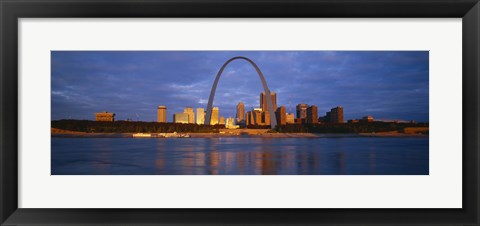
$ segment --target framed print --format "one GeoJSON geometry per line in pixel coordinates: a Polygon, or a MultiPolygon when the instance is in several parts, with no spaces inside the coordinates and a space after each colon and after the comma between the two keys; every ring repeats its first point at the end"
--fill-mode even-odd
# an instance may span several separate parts
{"type": "Polygon", "coordinates": [[[44,1],[2,1],[1,121],[1,225],[76,225],[284,224],[338,225],[343,224],[419,225],[423,224],[478,225],[478,107],[479,1],[319,1],[300,2],[286,1],[237,2],[233,1],[44,1]]]}

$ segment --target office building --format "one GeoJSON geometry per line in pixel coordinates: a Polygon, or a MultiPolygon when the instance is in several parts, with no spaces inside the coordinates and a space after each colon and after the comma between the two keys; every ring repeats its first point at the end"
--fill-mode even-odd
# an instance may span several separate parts
{"type": "MultiPolygon", "coordinates": [[[[263,91],[260,95],[260,106],[261,110],[265,112],[265,111],[269,111],[267,102],[266,95],[263,91]]],[[[276,93],[274,92],[270,92],[273,107],[273,111],[275,111],[277,108],[276,93]]]]}
{"type": "Polygon", "coordinates": [[[219,119],[219,124],[221,125],[225,125],[225,119],[222,115],[219,119]]]}
{"type": "Polygon", "coordinates": [[[197,108],[196,111],[196,124],[203,125],[205,120],[205,116],[206,114],[204,108],[197,108]]]}
{"type": "Polygon", "coordinates": [[[104,111],[106,112],[95,113],[96,122],[97,121],[108,121],[112,122],[116,119],[114,119],[115,115],[116,114],[108,112],[104,111]]]}
{"type": "Polygon", "coordinates": [[[245,106],[243,102],[239,102],[237,105],[236,110],[236,119],[237,125],[241,125],[245,124],[245,106]]]}
{"type": "Polygon", "coordinates": [[[219,108],[217,107],[213,107],[211,115],[211,120],[210,125],[215,125],[219,124],[219,108]]]}
{"type": "Polygon", "coordinates": [[[186,124],[189,123],[189,114],[184,112],[182,113],[175,113],[173,116],[173,121],[176,123],[182,123],[186,124]]]}
{"type": "Polygon", "coordinates": [[[335,123],[344,123],[344,120],[343,107],[339,106],[336,107],[331,109],[329,117],[330,117],[330,122],[335,123]]]}
{"type": "Polygon", "coordinates": [[[248,111],[246,114],[245,118],[246,124],[247,125],[252,125],[253,123],[253,113],[252,111],[248,111]]]}
{"type": "Polygon", "coordinates": [[[261,120],[260,125],[270,125],[270,113],[267,111],[262,111],[261,114],[261,120]]]}
{"type": "Polygon", "coordinates": [[[319,118],[319,122],[330,123],[344,123],[344,116],[343,107],[339,106],[336,107],[331,109],[332,110],[328,112],[327,111],[325,116],[319,118]]]}
{"type": "Polygon", "coordinates": [[[166,110],[167,110],[166,106],[158,106],[157,109],[157,122],[164,123],[167,121],[167,114],[166,110]]]}
{"type": "Polygon", "coordinates": [[[306,123],[310,124],[314,124],[318,123],[318,110],[317,106],[313,105],[307,108],[307,114],[306,123]]]}
{"type": "Polygon", "coordinates": [[[294,113],[288,113],[286,116],[286,124],[294,124],[295,122],[295,120],[294,113]]]}
{"type": "Polygon", "coordinates": [[[276,114],[277,124],[278,125],[286,125],[286,116],[287,118],[286,110],[285,106],[281,106],[277,108],[275,114],[276,114]]]}
{"type": "Polygon", "coordinates": [[[193,123],[191,124],[195,123],[194,111],[193,108],[189,107],[185,108],[184,109],[184,113],[187,113],[189,118],[188,119],[188,123],[193,123]]]}
{"type": "Polygon", "coordinates": [[[262,123],[262,111],[257,109],[255,109],[252,111],[253,121],[252,120],[253,124],[254,125],[261,125],[262,123]]]}
{"type": "MultiPolygon", "coordinates": [[[[260,108],[253,108],[252,111],[248,111],[246,115],[246,121],[247,125],[262,125],[262,112],[260,108]]],[[[263,120],[269,120],[269,116],[268,119],[265,119],[265,117],[263,117],[263,120]]]]}
{"type": "Polygon", "coordinates": [[[230,117],[226,119],[226,122],[225,127],[228,129],[235,129],[239,128],[239,125],[235,125],[235,119],[231,117],[230,117]]]}
{"type": "Polygon", "coordinates": [[[299,104],[296,106],[296,110],[297,118],[304,119],[306,119],[307,115],[307,112],[308,104],[301,103],[303,104],[299,104]]]}

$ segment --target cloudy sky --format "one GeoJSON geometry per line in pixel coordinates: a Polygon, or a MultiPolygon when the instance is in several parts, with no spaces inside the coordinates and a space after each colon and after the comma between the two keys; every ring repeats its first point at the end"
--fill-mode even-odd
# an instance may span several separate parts
{"type": "MultiPolygon", "coordinates": [[[[227,59],[237,56],[245,56],[257,63],[264,75],[271,91],[277,93],[277,104],[287,106],[287,112],[295,112],[295,104],[304,103],[317,106],[321,117],[334,106],[344,106],[345,120],[370,115],[377,119],[415,120],[421,122],[428,122],[429,106],[429,51],[52,51],[51,56],[52,81],[52,119],[85,119],[94,120],[94,113],[102,111],[115,112],[117,121],[127,119],[147,121],[156,121],[156,109],[158,105],[167,105],[167,119],[171,122],[173,113],[182,112],[185,107],[206,107],[212,84],[219,69],[227,59]]],[[[235,105],[241,101],[245,103],[247,110],[259,106],[259,95],[263,90],[260,80],[253,67],[245,61],[237,60],[228,65],[219,81],[213,105],[220,107],[220,116],[235,117],[235,105]]]]}

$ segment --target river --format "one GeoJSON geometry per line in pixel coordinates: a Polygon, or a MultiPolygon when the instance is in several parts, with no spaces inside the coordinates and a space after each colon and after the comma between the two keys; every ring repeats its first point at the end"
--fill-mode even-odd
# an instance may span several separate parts
{"type": "Polygon", "coordinates": [[[236,137],[206,138],[66,138],[52,137],[51,168],[52,175],[429,175],[429,137],[356,137],[307,138],[258,138],[236,137]]]}

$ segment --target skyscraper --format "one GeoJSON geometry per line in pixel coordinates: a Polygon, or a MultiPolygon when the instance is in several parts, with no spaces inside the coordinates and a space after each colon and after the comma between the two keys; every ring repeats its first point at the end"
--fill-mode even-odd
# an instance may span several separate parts
{"type": "Polygon", "coordinates": [[[165,123],[166,121],[167,116],[166,115],[166,108],[167,110],[166,106],[158,106],[157,111],[157,122],[165,123]]]}
{"type": "Polygon", "coordinates": [[[217,107],[213,107],[212,112],[210,125],[215,125],[219,124],[219,108],[217,107]]]}
{"type": "Polygon", "coordinates": [[[330,122],[337,123],[344,123],[343,108],[342,106],[338,106],[336,107],[331,109],[330,118],[330,122]]]}
{"type": "Polygon", "coordinates": [[[205,112],[204,108],[197,108],[196,111],[196,124],[204,124],[205,118],[205,112]]]}
{"type": "Polygon", "coordinates": [[[318,110],[317,106],[313,105],[307,108],[307,114],[306,123],[310,124],[314,124],[318,123],[318,110]]]}
{"type": "Polygon", "coordinates": [[[262,111],[261,114],[261,123],[259,124],[264,125],[270,125],[270,115],[268,111],[262,111]]]}
{"type": "Polygon", "coordinates": [[[246,125],[250,125],[254,124],[253,121],[254,123],[253,117],[253,113],[252,111],[248,111],[246,114],[245,121],[246,119],[246,125]]]}
{"type": "Polygon", "coordinates": [[[269,116],[266,120],[264,116],[263,118],[265,112],[262,112],[260,108],[252,108],[252,110],[247,112],[246,115],[246,125],[261,125],[263,124],[262,121],[267,120],[269,120],[269,116]]]}
{"type": "Polygon", "coordinates": [[[285,106],[281,106],[276,109],[276,114],[277,124],[280,125],[286,125],[286,119],[287,113],[286,115],[286,110],[285,106]]]}
{"type": "Polygon", "coordinates": [[[222,116],[220,116],[219,121],[220,126],[221,125],[225,125],[225,118],[222,116]]]}
{"type": "Polygon", "coordinates": [[[237,124],[245,124],[245,106],[243,102],[239,102],[237,105],[236,110],[237,110],[236,113],[236,118],[237,124]]]}
{"type": "Polygon", "coordinates": [[[308,104],[301,103],[303,104],[298,104],[296,107],[297,118],[306,119],[307,115],[307,111],[306,113],[308,106],[308,104]]]}
{"type": "MultiPolygon", "coordinates": [[[[269,111],[268,108],[267,102],[266,95],[263,91],[260,95],[260,107],[264,112],[269,111]]],[[[273,107],[273,111],[275,111],[277,108],[276,93],[274,92],[270,92],[273,107]]]]}
{"type": "Polygon", "coordinates": [[[193,108],[189,107],[188,107],[184,109],[184,113],[187,113],[188,115],[188,123],[193,123],[191,124],[195,123],[194,113],[193,108]]]}
{"type": "Polygon", "coordinates": [[[253,124],[256,125],[261,125],[262,123],[262,113],[261,109],[255,109],[255,107],[252,111],[253,119],[253,124]]]}

